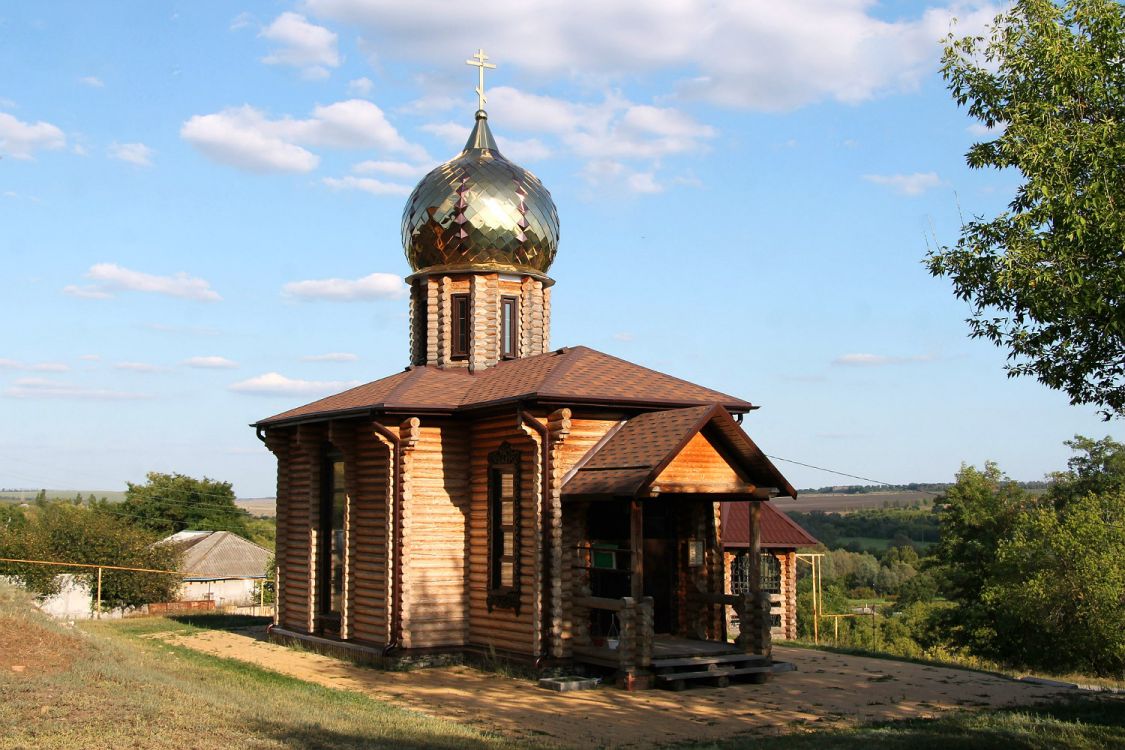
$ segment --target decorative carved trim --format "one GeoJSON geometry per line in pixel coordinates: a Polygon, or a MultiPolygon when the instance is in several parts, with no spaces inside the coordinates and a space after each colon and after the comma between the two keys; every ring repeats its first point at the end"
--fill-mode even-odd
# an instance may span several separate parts
{"type": "Polygon", "coordinates": [[[520,593],[521,562],[522,558],[521,539],[522,512],[521,501],[521,453],[505,441],[496,450],[488,454],[488,510],[487,514],[488,530],[488,558],[489,562],[488,577],[489,589],[486,601],[488,612],[492,612],[494,608],[514,610],[515,615],[519,617],[521,608],[520,593]],[[494,536],[496,524],[493,501],[494,497],[493,476],[493,469],[511,466],[513,474],[513,560],[512,587],[492,588],[495,567],[498,563],[494,554],[494,536]]]}

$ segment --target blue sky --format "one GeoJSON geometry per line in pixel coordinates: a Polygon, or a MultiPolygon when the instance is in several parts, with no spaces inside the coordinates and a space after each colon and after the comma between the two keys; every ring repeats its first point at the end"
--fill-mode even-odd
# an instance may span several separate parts
{"type": "MultiPolygon", "coordinates": [[[[962,156],[972,141],[988,137],[955,107],[936,72],[941,40],[955,16],[961,33],[982,28],[996,7],[832,0],[781,3],[717,0],[701,15],[692,2],[473,3],[311,0],[255,3],[0,3],[0,235],[5,313],[0,320],[0,487],[119,489],[154,469],[231,480],[240,496],[272,495],[275,464],[246,424],[318,396],[393,373],[408,361],[399,220],[407,193],[426,171],[460,150],[476,108],[476,73],[464,61],[481,46],[500,67],[488,77],[490,123],[506,155],[534,171],[553,192],[563,230],[554,276],[553,346],[583,344],[761,403],[744,426],[769,454],[891,482],[949,481],[961,463],[995,460],[1014,478],[1035,479],[1066,464],[1064,440],[1076,434],[1121,436],[1121,429],[1032,380],[1006,378],[1003,351],[966,337],[968,308],[921,265],[928,244],[955,242],[961,218],[1001,211],[1017,184],[1017,174],[969,172],[962,156]]],[[[797,487],[852,481],[778,462],[797,487]]]]}

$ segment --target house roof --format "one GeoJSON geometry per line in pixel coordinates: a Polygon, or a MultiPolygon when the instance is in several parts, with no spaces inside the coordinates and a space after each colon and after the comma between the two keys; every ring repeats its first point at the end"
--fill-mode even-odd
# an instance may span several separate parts
{"type": "Polygon", "coordinates": [[[265,577],[271,553],[266,549],[235,534],[224,531],[182,531],[161,540],[161,544],[175,545],[181,554],[180,570],[184,572],[184,580],[215,580],[220,579],[265,577]]]}
{"type": "Polygon", "coordinates": [[[757,408],[747,401],[670,376],[583,346],[577,346],[521,359],[505,361],[477,373],[470,373],[466,368],[442,369],[432,366],[418,366],[267,418],[256,423],[260,428],[383,410],[451,413],[521,401],[604,404],[646,407],[678,407],[719,404],[731,412],[742,413],[757,408]]]}
{"type": "Polygon", "coordinates": [[[796,498],[795,490],[732,418],[723,404],[715,404],[643,413],[630,419],[582,461],[562,489],[563,496],[598,496],[635,497],[648,488],[695,435],[705,430],[728,448],[732,462],[758,487],[774,487],[796,498]]]}
{"type": "MultiPolygon", "coordinates": [[[[762,502],[760,516],[760,547],[765,548],[795,548],[816,546],[818,540],[770,502],[762,502]]],[[[721,510],[721,537],[724,548],[745,548],[749,546],[749,502],[744,502],[723,503],[721,510]]]]}

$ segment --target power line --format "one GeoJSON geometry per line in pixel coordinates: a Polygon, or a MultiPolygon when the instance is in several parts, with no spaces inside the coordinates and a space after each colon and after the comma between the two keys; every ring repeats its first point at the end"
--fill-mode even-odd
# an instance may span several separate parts
{"type": "MultiPolygon", "coordinates": [[[[793,464],[837,475],[860,480],[890,487],[901,486],[879,480],[830,469],[794,460],[766,454],[768,458],[793,464]]],[[[922,493],[940,497],[941,493],[934,492],[922,489],[918,489],[917,491],[922,493]]]]}

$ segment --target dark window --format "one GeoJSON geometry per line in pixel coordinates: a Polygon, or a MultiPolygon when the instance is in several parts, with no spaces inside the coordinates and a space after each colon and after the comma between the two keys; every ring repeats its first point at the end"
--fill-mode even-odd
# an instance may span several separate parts
{"type": "Polygon", "coordinates": [[[519,491],[520,475],[520,454],[505,441],[496,452],[489,454],[488,483],[489,517],[489,573],[490,589],[487,602],[490,611],[495,607],[515,609],[519,614],[520,542],[520,495],[519,491]]]}
{"type": "MultiPolygon", "coordinates": [[[[760,586],[763,593],[780,594],[780,560],[771,553],[763,552],[760,557],[760,586]]],[[[731,594],[743,594],[749,592],[749,560],[748,553],[743,552],[736,555],[731,564],[731,594]]]]}
{"type": "Polygon", "coordinates": [[[451,354],[453,358],[461,359],[469,357],[471,327],[470,322],[470,294],[457,294],[451,296],[452,318],[451,354]]]}
{"type": "Polygon", "coordinates": [[[518,311],[518,300],[514,297],[503,297],[501,311],[501,356],[505,358],[514,358],[518,356],[518,338],[519,334],[518,311]]]}
{"type": "Polygon", "coordinates": [[[425,364],[428,356],[428,319],[427,300],[425,290],[419,283],[413,287],[414,301],[413,321],[414,345],[414,364],[425,364]]]}
{"type": "Polygon", "coordinates": [[[321,501],[319,517],[318,584],[318,630],[323,633],[338,634],[343,600],[344,560],[344,520],[347,497],[345,483],[345,464],[340,454],[334,451],[328,451],[325,456],[322,475],[321,501]]]}

